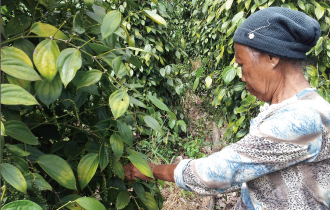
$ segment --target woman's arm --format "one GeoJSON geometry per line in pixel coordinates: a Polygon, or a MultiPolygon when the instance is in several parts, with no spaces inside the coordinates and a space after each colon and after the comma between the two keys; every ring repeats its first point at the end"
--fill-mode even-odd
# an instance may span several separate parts
{"type": "MultiPolygon", "coordinates": [[[[167,164],[159,165],[148,163],[153,173],[155,179],[158,179],[171,182],[174,182],[174,171],[177,165],[178,164],[170,164],[172,165],[167,164]]],[[[130,163],[124,166],[125,175],[125,178],[129,180],[134,180],[137,178],[143,179],[148,181],[152,179],[153,178],[148,177],[143,174],[131,163],[130,163]]]]}

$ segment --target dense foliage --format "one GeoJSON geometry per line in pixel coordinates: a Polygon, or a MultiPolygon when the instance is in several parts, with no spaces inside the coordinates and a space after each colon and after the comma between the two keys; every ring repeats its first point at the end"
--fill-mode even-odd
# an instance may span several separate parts
{"type": "Polygon", "coordinates": [[[201,145],[195,140],[183,145],[178,134],[187,132],[182,101],[188,91],[193,91],[204,100],[204,105],[208,107],[219,127],[226,126],[225,141],[234,142],[248,133],[249,120],[258,113],[259,106],[263,104],[245,90],[245,84],[240,81],[241,69],[235,64],[232,39],[235,29],[253,12],[268,6],[281,6],[303,11],[321,22],[322,34],[316,46],[308,53],[313,63],[307,66],[306,76],[311,83],[326,100],[330,101],[329,77],[330,61],[330,42],[329,38],[330,8],[327,1],[300,0],[296,2],[281,0],[195,0],[189,1],[123,0],[2,0],[1,37],[2,41],[1,56],[2,79],[1,84],[1,163],[2,186],[1,206],[5,209],[23,207],[33,209],[80,209],[161,209],[163,200],[159,190],[160,181],[138,181],[130,182],[124,179],[123,165],[131,162],[142,172],[152,178],[152,173],[146,161],[149,155],[157,156],[166,162],[179,146],[183,146],[189,155],[199,158],[198,149],[201,145]]]}

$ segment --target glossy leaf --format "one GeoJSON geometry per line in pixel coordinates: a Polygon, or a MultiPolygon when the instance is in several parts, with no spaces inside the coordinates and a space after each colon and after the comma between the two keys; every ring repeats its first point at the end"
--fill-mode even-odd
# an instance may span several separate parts
{"type": "Polygon", "coordinates": [[[315,10],[315,14],[318,20],[322,18],[324,14],[325,10],[322,6],[318,5],[317,5],[315,10]]]}
{"type": "Polygon", "coordinates": [[[163,131],[160,126],[157,120],[152,117],[147,115],[148,116],[144,116],[143,118],[145,122],[148,126],[156,131],[161,132],[159,133],[163,133],[163,131]]]}
{"type": "Polygon", "coordinates": [[[69,39],[61,30],[59,30],[55,27],[49,24],[39,22],[35,22],[32,26],[30,31],[36,34],[41,37],[45,37],[49,38],[52,36],[53,38],[66,40],[69,39]]]}
{"type": "Polygon", "coordinates": [[[122,209],[126,206],[127,206],[130,201],[130,196],[127,191],[121,191],[117,197],[117,200],[116,205],[117,209],[122,209]]]}
{"type": "Polygon", "coordinates": [[[125,65],[122,60],[120,56],[117,57],[112,60],[112,68],[113,68],[116,75],[120,78],[121,78],[127,75],[127,70],[125,65]]]}
{"type": "Polygon", "coordinates": [[[129,105],[129,98],[127,92],[120,89],[111,94],[109,100],[110,107],[114,117],[117,118],[123,115],[126,111],[129,105]]]}
{"type": "Polygon", "coordinates": [[[96,83],[100,80],[102,76],[102,72],[98,70],[91,70],[83,73],[83,77],[78,81],[77,88],[81,88],[82,87],[94,85],[96,83]]]}
{"type": "Polygon", "coordinates": [[[101,29],[102,37],[103,39],[111,35],[117,28],[120,25],[121,21],[121,14],[118,10],[115,10],[108,12],[103,19],[103,21],[101,25],[101,29]]]}
{"type": "Polygon", "coordinates": [[[8,135],[14,138],[15,139],[27,144],[36,145],[37,145],[40,143],[30,130],[24,123],[19,121],[12,120],[4,123],[4,124],[6,131],[6,135],[8,135]]]}
{"type": "Polygon", "coordinates": [[[30,152],[31,154],[26,158],[28,159],[32,162],[36,161],[38,158],[44,155],[44,153],[39,150],[38,149],[34,147],[29,145],[20,144],[16,144],[14,145],[20,148],[20,149],[25,150],[26,147],[26,151],[30,152]]]}
{"type": "Polygon", "coordinates": [[[67,48],[60,53],[56,61],[56,65],[62,81],[65,87],[66,87],[71,80],[75,77],[77,70],[81,69],[82,63],[81,54],[79,50],[74,48],[67,48]]]}
{"type": "Polygon", "coordinates": [[[166,27],[167,25],[165,20],[160,16],[154,12],[149,10],[143,10],[143,13],[149,17],[150,18],[157,23],[161,25],[164,25],[166,27]]]}
{"type": "Polygon", "coordinates": [[[110,140],[110,144],[112,149],[117,157],[120,158],[122,156],[124,149],[124,143],[121,136],[117,134],[115,134],[115,133],[111,135],[110,140]]]}
{"type": "Polygon", "coordinates": [[[139,106],[143,108],[147,108],[147,106],[142,102],[138,100],[131,96],[129,96],[129,99],[130,103],[134,104],[135,105],[139,106]]]}
{"type": "Polygon", "coordinates": [[[29,200],[16,200],[18,201],[14,201],[5,205],[0,209],[4,210],[44,210],[39,205],[29,200]]]}
{"type": "Polygon", "coordinates": [[[32,62],[29,57],[25,52],[18,48],[14,47],[5,47],[1,48],[1,58],[15,58],[22,61],[28,65],[32,68],[33,68],[33,66],[32,62]]]}
{"type": "Polygon", "coordinates": [[[6,146],[10,151],[12,153],[15,155],[20,156],[27,156],[31,154],[30,152],[25,151],[18,147],[14,145],[6,144],[6,146]]]}
{"type": "Polygon", "coordinates": [[[76,180],[72,170],[68,163],[63,159],[60,157],[56,155],[48,154],[49,155],[44,155],[40,157],[37,161],[37,162],[44,171],[61,185],[69,189],[76,190],[76,180]]]}
{"type": "Polygon", "coordinates": [[[158,210],[158,206],[157,203],[154,198],[149,192],[145,192],[146,199],[144,203],[146,205],[149,210],[158,210]]]}
{"type": "Polygon", "coordinates": [[[125,174],[122,164],[118,161],[114,164],[113,168],[117,176],[123,180],[124,180],[125,174]]]}
{"type": "Polygon", "coordinates": [[[171,129],[173,129],[176,124],[176,120],[172,119],[168,121],[170,122],[168,124],[171,129]]]}
{"type": "Polygon", "coordinates": [[[18,156],[13,155],[12,158],[14,162],[13,162],[16,167],[23,173],[29,173],[29,166],[27,161],[22,158],[18,156]]]}
{"type": "Polygon", "coordinates": [[[151,177],[149,178],[154,178],[153,174],[151,169],[145,160],[138,155],[133,153],[129,155],[128,158],[137,169],[146,176],[151,177]]]}
{"type": "Polygon", "coordinates": [[[10,84],[17,85],[21,87],[25,90],[29,91],[30,87],[31,81],[26,80],[18,79],[9,75],[6,75],[7,79],[8,80],[10,84]]]}
{"type": "Polygon", "coordinates": [[[10,164],[6,163],[2,163],[1,166],[1,175],[4,179],[7,182],[16,189],[26,194],[27,194],[27,184],[25,179],[20,170],[14,166],[10,164]]]}
{"type": "Polygon", "coordinates": [[[52,81],[49,81],[45,79],[44,80],[35,82],[34,88],[36,93],[39,100],[47,106],[48,106],[55,101],[61,96],[62,90],[62,84],[59,73],[52,81]]]}
{"type": "Polygon", "coordinates": [[[102,144],[100,148],[99,155],[100,168],[102,172],[105,168],[106,168],[109,163],[109,159],[108,150],[104,144],[102,144]]]}
{"type": "Polygon", "coordinates": [[[1,70],[10,75],[16,78],[24,80],[33,81],[41,80],[40,76],[37,73],[34,69],[23,61],[16,58],[10,57],[6,57],[8,58],[2,58],[1,61],[1,70]]]}
{"type": "Polygon", "coordinates": [[[134,138],[131,130],[126,123],[119,120],[118,119],[117,124],[119,132],[122,137],[122,140],[126,143],[131,147],[133,147],[133,142],[134,138]]]}
{"type": "Polygon", "coordinates": [[[26,174],[25,177],[27,184],[27,189],[32,190],[33,190],[32,183],[33,181],[39,189],[40,190],[47,190],[52,191],[52,187],[51,186],[40,174],[36,173],[28,173],[30,174],[26,174]]]}
{"type": "Polygon", "coordinates": [[[37,69],[41,75],[49,81],[52,81],[56,75],[57,74],[57,70],[56,61],[60,53],[59,49],[55,41],[53,40],[44,40],[38,44],[34,51],[33,58],[34,63],[37,69]]]}
{"type": "Polygon", "coordinates": [[[99,158],[98,154],[94,153],[90,153],[86,155],[80,160],[80,161],[77,168],[78,179],[80,184],[81,189],[83,189],[90,181],[93,177],[97,169],[99,162],[99,158]]]}
{"type": "Polygon", "coordinates": [[[222,75],[223,79],[226,84],[230,83],[235,77],[236,75],[236,69],[234,67],[230,66],[226,67],[222,73],[222,75]]]}
{"type": "Polygon", "coordinates": [[[209,76],[207,77],[206,77],[205,81],[205,85],[208,90],[211,86],[212,82],[212,78],[209,76]]]}
{"type": "Polygon", "coordinates": [[[95,198],[87,197],[80,197],[82,198],[78,198],[75,202],[85,209],[88,210],[106,210],[106,209],[102,203],[96,199],[95,198]]]}
{"type": "Polygon", "coordinates": [[[60,205],[66,205],[65,207],[71,210],[85,210],[84,208],[77,204],[76,200],[82,197],[82,196],[75,194],[71,194],[69,195],[68,195],[61,199],[61,201],[62,203],[57,204],[60,205]],[[70,203],[68,205],[68,202],[72,202],[70,203]]]}
{"type": "Polygon", "coordinates": [[[33,105],[38,104],[37,100],[28,92],[21,87],[16,85],[10,84],[1,84],[1,104],[12,105],[33,105]]]}
{"type": "Polygon", "coordinates": [[[1,136],[6,136],[5,132],[5,128],[1,120],[1,136]]]}

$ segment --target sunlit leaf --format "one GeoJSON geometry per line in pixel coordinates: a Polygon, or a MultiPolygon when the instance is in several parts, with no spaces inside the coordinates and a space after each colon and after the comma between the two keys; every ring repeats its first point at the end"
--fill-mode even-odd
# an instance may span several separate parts
{"type": "Polygon", "coordinates": [[[39,22],[35,22],[32,26],[30,31],[36,34],[41,37],[46,37],[50,38],[52,36],[53,38],[66,40],[69,39],[67,35],[66,35],[60,30],[59,30],[55,27],[49,24],[39,22]]]}
{"type": "Polygon", "coordinates": [[[65,88],[71,80],[75,77],[77,70],[79,70],[80,69],[82,65],[82,61],[81,54],[79,50],[74,48],[67,48],[60,53],[56,61],[56,65],[62,81],[64,85],[65,88]]]}
{"type": "Polygon", "coordinates": [[[32,81],[41,80],[40,76],[37,73],[34,69],[23,61],[16,58],[11,57],[1,58],[1,70],[10,75],[16,78],[24,80],[32,81]]]}
{"type": "Polygon", "coordinates": [[[118,10],[115,10],[108,12],[103,19],[103,21],[101,25],[101,29],[102,37],[103,39],[111,35],[117,28],[120,25],[121,21],[121,14],[118,10]]]}
{"type": "Polygon", "coordinates": [[[157,23],[161,25],[164,25],[166,27],[167,25],[165,20],[160,16],[152,11],[148,10],[143,10],[143,13],[146,15],[150,18],[157,23]]]}
{"type": "Polygon", "coordinates": [[[161,132],[159,133],[163,133],[163,131],[160,126],[157,120],[152,117],[147,115],[148,116],[144,116],[143,118],[145,122],[148,126],[156,131],[161,132]]]}
{"type": "Polygon", "coordinates": [[[29,200],[18,200],[9,203],[5,205],[0,209],[4,210],[44,210],[39,205],[29,200]]]}
{"type": "Polygon", "coordinates": [[[12,105],[33,105],[38,104],[37,100],[28,92],[21,87],[16,85],[10,84],[1,84],[1,104],[12,105]]]}
{"type": "Polygon", "coordinates": [[[109,99],[109,102],[111,110],[115,118],[117,118],[124,114],[126,111],[129,105],[129,98],[127,92],[122,90],[118,90],[111,94],[111,95],[109,99]]]}
{"type": "Polygon", "coordinates": [[[94,153],[89,153],[83,157],[79,162],[77,169],[78,178],[80,185],[81,189],[83,189],[90,181],[93,177],[97,169],[99,163],[99,159],[98,154],[94,153]]]}
{"type": "Polygon", "coordinates": [[[34,63],[40,74],[44,77],[49,81],[52,81],[56,75],[57,74],[57,70],[56,61],[60,53],[59,49],[55,41],[53,40],[44,40],[38,44],[34,51],[33,58],[34,63]]]}
{"type": "Polygon", "coordinates": [[[82,87],[94,85],[96,83],[100,80],[102,76],[102,72],[98,70],[91,70],[83,73],[83,77],[78,81],[77,88],[81,88],[82,87]]]}
{"type": "Polygon", "coordinates": [[[60,157],[56,155],[48,154],[49,155],[44,155],[40,157],[37,161],[37,162],[44,171],[51,177],[64,187],[69,189],[76,190],[76,180],[72,170],[68,163],[63,159],[60,157]]]}
{"type": "Polygon", "coordinates": [[[8,163],[2,163],[1,166],[1,175],[6,182],[7,182],[16,189],[26,194],[27,194],[27,184],[25,179],[20,170],[18,169],[14,166],[8,163]]]}
{"type": "Polygon", "coordinates": [[[87,197],[80,197],[82,198],[78,198],[75,202],[79,204],[82,207],[87,210],[106,210],[106,209],[102,203],[96,199],[95,198],[87,197]]]}
{"type": "Polygon", "coordinates": [[[145,160],[138,155],[136,154],[130,154],[128,157],[128,158],[137,169],[142,173],[148,177],[153,178],[153,174],[151,169],[145,160]]]}

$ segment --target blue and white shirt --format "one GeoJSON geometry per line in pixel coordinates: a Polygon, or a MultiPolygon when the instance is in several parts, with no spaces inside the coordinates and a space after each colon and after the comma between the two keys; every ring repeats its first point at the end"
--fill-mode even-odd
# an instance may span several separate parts
{"type": "Polygon", "coordinates": [[[249,134],[239,141],[226,147],[221,151],[213,154],[208,157],[194,160],[188,159],[181,161],[175,170],[175,181],[178,186],[189,191],[195,191],[203,195],[212,195],[231,191],[236,188],[241,188],[241,197],[234,209],[279,209],[284,210],[321,209],[328,210],[330,201],[330,104],[326,101],[313,89],[309,88],[304,90],[293,97],[278,104],[271,105],[251,121],[249,134]]]}

